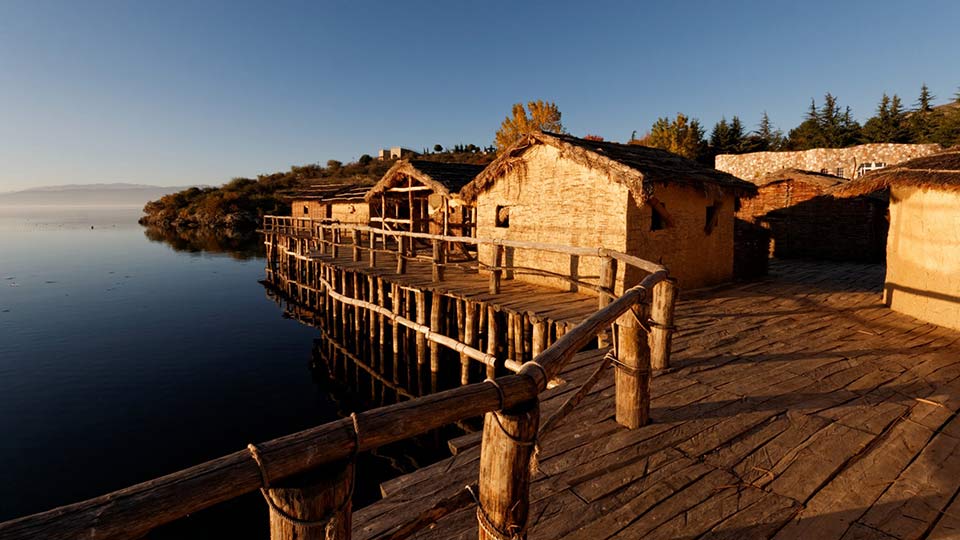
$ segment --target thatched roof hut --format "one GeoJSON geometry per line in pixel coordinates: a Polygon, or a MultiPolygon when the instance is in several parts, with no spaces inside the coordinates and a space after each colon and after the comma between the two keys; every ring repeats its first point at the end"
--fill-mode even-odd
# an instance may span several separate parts
{"type": "Polygon", "coordinates": [[[285,193],[291,204],[291,212],[293,216],[357,224],[367,224],[369,220],[369,210],[364,198],[370,186],[351,184],[321,184],[305,187],[285,193]]]}
{"type": "Polygon", "coordinates": [[[779,258],[806,258],[866,262],[882,262],[887,226],[885,216],[887,203],[885,197],[869,196],[840,201],[824,194],[829,190],[850,182],[843,178],[827,174],[795,169],[784,169],[758,179],[758,196],[743,201],[737,213],[737,218],[764,228],[769,232],[772,241],[770,253],[779,258]]]}
{"type": "Polygon", "coordinates": [[[471,235],[472,231],[472,214],[470,209],[462,203],[459,194],[460,189],[472,180],[483,170],[483,166],[458,163],[449,163],[419,160],[398,160],[364,196],[372,211],[371,222],[381,222],[386,226],[408,231],[471,235]]]}
{"type": "Polygon", "coordinates": [[[893,309],[939,325],[960,329],[960,147],[954,147],[943,152],[913,160],[868,174],[860,179],[835,188],[830,193],[837,197],[853,197],[888,189],[890,200],[890,226],[888,236],[884,301],[893,309]]]}
{"type": "MultiPolygon", "coordinates": [[[[683,287],[697,287],[730,279],[733,265],[733,215],[737,197],[755,193],[756,186],[666,151],[647,147],[581,139],[567,135],[539,132],[528,135],[509,147],[459,193],[467,203],[477,205],[477,236],[615,249],[668,265],[683,287]]],[[[580,260],[576,265],[560,257],[530,255],[518,250],[513,263],[559,274],[597,275],[599,270],[580,260]]],[[[543,277],[518,275],[518,279],[559,286],[563,283],[543,277]]],[[[481,260],[489,255],[481,252],[481,260]]]]}

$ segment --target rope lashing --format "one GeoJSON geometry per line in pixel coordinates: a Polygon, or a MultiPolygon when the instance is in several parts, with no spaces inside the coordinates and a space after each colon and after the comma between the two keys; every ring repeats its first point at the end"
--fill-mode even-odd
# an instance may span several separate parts
{"type": "Polygon", "coordinates": [[[502,410],[504,408],[505,400],[505,395],[503,390],[501,386],[494,379],[490,378],[486,378],[483,382],[492,384],[498,393],[499,401],[499,405],[498,410],[502,410]]]}
{"type": "Polygon", "coordinates": [[[257,446],[252,443],[248,445],[248,450],[258,467],[263,485],[259,490],[273,513],[289,523],[300,526],[310,528],[322,526],[329,528],[335,525],[339,515],[345,510],[352,500],[356,483],[355,478],[355,465],[360,446],[360,431],[356,413],[351,413],[350,417],[352,422],[354,437],[354,445],[350,460],[353,470],[351,475],[349,491],[341,505],[337,508],[332,510],[321,518],[313,520],[303,519],[293,516],[278,506],[270,494],[270,481],[266,466],[257,446]]]}
{"type": "Polygon", "coordinates": [[[466,485],[465,489],[472,497],[477,507],[477,512],[478,526],[482,529],[490,536],[498,540],[517,540],[523,537],[526,527],[516,525],[512,526],[517,531],[512,533],[500,529],[493,524],[480,502],[479,497],[472,485],[466,485]]]}

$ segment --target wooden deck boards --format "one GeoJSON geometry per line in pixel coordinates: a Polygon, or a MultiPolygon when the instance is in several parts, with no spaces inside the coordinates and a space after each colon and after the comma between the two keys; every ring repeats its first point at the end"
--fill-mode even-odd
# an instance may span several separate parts
{"type": "MultiPolygon", "coordinates": [[[[630,432],[613,421],[613,382],[609,371],[572,415],[541,439],[539,469],[532,484],[530,538],[732,538],[822,539],[960,537],[960,418],[960,334],[892,312],[879,304],[883,268],[868,265],[775,262],[768,280],[683,294],[678,305],[673,370],[653,378],[652,424],[630,432]]],[[[477,479],[478,446],[467,437],[454,442],[457,456],[384,484],[388,498],[354,513],[355,538],[370,538],[477,479]]],[[[416,538],[476,538],[475,507],[449,515],[416,538]]],[[[542,401],[546,416],[589,374],[602,352],[582,353],[563,375],[572,385],[555,388],[542,401]]]]}

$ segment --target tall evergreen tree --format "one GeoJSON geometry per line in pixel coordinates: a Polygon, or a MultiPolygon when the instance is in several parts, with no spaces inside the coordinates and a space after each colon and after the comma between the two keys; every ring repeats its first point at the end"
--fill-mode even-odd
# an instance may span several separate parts
{"type": "Polygon", "coordinates": [[[933,107],[932,103],[935,98],[930,92],[926,84],[922,84],[919,96],[914,109],[905,123],[909,136],[909,141],[913,143],[929,143],[934,142],[940,121],[942,117],[942,113],[933,107]]]}
{"type": "Polygon", "coordinates": [[[915,110],[919,112],[930,112],[932,109],[932,101],[936,98],[930,93],[929,89],[925,83],[923,82],[917,103],[915,105],[915,110]]]}

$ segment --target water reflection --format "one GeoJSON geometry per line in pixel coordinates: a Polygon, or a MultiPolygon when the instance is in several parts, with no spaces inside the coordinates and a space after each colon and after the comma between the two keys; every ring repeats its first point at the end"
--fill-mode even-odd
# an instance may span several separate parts
{"type": "Polygon", "coordinates": [[[201,253],[224,253],[237,260],[246,260],[265,257],[265,253],[261,235],[255,232],[226,230],[222,231],[215,231],[208,229],[176,229],[152,227],[145,227],[144,234],[151,242],[162,243],[166,244],[176,252],[201,253]]]}

